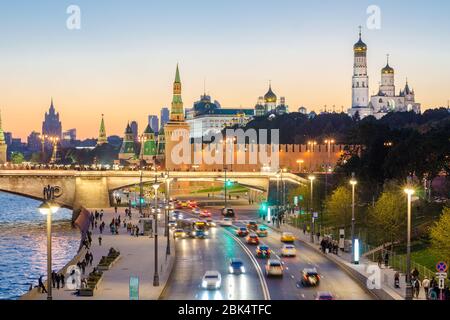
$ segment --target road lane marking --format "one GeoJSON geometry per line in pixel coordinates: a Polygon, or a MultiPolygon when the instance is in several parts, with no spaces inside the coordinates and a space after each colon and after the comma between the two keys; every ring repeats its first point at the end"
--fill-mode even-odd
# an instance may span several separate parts
{"type": "Polygon", "coordinates": [[[225,228],[224,229],[241,247],[247,254],[254,265],[258,275],[263,292],[264,298],[264,300],[271,300],[270,295],[266,281],[261,268],[259,264],[256,259],[248,248],[244,245],[242,241],[225,228]]]}

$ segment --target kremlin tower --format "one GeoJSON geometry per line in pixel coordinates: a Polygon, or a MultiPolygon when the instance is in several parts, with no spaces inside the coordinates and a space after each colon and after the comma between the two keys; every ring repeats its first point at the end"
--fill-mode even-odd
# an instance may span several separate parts
{"type": "MultiPolygon", "coordinates": [[[[177,64],[175,79],[173,87],[173,97],[170,115],[170,121],[164,126],[165,142],[165,166],[166,170],[172,170],[176,168],[184,171],[190,167],[191,155],[187,156],[182,153],[176,153],[172,154],[174,147],[179,145],[182,141],[189,142],[190,132],[190,126],[185,120],[184,110],[181,93],[182,89],[180,74],[178,65],[177,64]],[[189,158],[189,163],[183,163],[183,158],[189,158]]],[[[188,147],[186,146],[185,150],[189,149],[190,154],[190,142],[188,147]]]]}

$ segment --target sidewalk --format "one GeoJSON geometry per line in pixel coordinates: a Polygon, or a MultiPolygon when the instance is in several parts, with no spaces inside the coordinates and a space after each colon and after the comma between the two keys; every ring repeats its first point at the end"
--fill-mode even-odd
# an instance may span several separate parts
{"type": "MultiPolygon", "coordinates": [[[[339,251],[339,255],[331,254],[332,253],[326,254],[327,258],[335,262],[350,274],[354,276],[360,282],[362,286],[366,286],[367,280],[371,274],[367,272],[369,266],[378,266],[378,264],[371,261],[365,257],[361,257],[359,265],[351,264],[351,254],[345,252],[339,251]]],[[[369,290],[380,299],[397,300],[405,300],[405,288],[406,286],[404,274],[400,274],[400,289],[394,287],[394,276],[396,271],[390,268],[381,267],[381,289],[369,290]]],[[[314,245],[310,240],[310,235],[307,231],[304,235],[303,231],[287,224],[282,225],[279,229],[264,221],[263,223],[267,226],[279,232],[291,232],[301,241],[320,252],[323,254],[320,248],[320,243],[322,236],[317,242],[317,237],[314,235],[314,245]]],[[[418,300],[425,300],[425,291],[421,288],[418,300]]]]}
{"type": "MultiPolygon", "coordinates": [[[[129,286],[130,276],[139,277],[139,296],[141,300],[154,300],[158,299],[166,283],[172,269],[175,258],[175,245],[171,237],[171,255],[166,257],[166,237],[164,237],[164,223],[160,222],[159,228],[158,245],[159,279],[160,283],[159,287],[153,287],[154,265],[154,239],[147,236],[132,237],[123,226],[123,221],[125,217],[125,208],[119,208],[117,216],[114,212],[114,208],[104,209],[103,221],[106,225],[102,235],[102,243],[100,247],[98,239],[100,233],[98,228],[92,229],[92,244],[90,250],[94,258],[92,266],[86,267],[85,277],[89,274],[98,263],[102,256],[106,255],[111,247],[121,252],[120,258],[109,271],[104,271],[103,278],[93,297],[79,297],[70,290],[53,288],[52,294],[54,300],[129,300],[129,286]],[[109,228],[110,221],[120,215],[122,222],[119,231],[119,235],[111,235],[109,228]]],[[[25,300],[46,300],[46,294],[37,293],[37,288],[21,298],[25,300]]],[[[137,224],[139,213],[134,208],[131,223],[137,224]]],[[[84,259],[85,250],[81,255],[80,261],[84,259]]],[[[76,264],[77,260],[70,263],[76,264]]],[[[97,209],[91,209],[93,213],[97,209]]]]}

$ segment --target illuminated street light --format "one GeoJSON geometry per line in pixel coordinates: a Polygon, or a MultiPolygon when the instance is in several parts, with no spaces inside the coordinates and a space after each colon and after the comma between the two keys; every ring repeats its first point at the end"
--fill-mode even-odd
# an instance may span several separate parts
{"type": "Polygon", "coordinates": [[[307,178],[310,180],[310,201],[311,219],[311,223],[310,221],[311,226],[310,235],[311,243],[314,243],[314,218],[313,213],[314,209],[313,204],[313,183],[316,178],[315,176],[311,175],[307,178]]]}
{"type": "Polygon", "coordinates": [[[405,300],[413,300],[413,291],[411,279],[411,207],[412,197],[416,191],[410,187],[408,187],[403,190],[407,195],[407,249],[406,272],[406,285],[405,300]]]}
{"type": "Polygon", "coordinates": [[[353,173],[351,178],[350,183],[352,187],[352,218],[351,229],[352,249],[352,263],[357,264],[359,263],[359,258],[356,258],[355,253],[356,255],[355,244],[355,188],[357,184],[354,173],[353,173]]]}

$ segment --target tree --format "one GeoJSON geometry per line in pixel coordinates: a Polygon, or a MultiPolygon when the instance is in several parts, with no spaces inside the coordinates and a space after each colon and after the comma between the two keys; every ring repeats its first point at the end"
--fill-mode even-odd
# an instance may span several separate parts
{"type": "Polygon", "coordinates": [[[431,248],[434,254],[445,262],[450,263],[450,208],[448,207],[443,209],[443,213],[439,220],[434,225],[430,230],[431,242],[431,248]]]}
{"type": "Polygon", "coordinates": [[[25,158],[23,154],[19,152],[12,152],[11,154],[11,158],[10,158],[12,163],[15,164],[22,164],[24,162],[25,158]]]}
{"type": "Polygon", "coordinates": [[[380,243],[394,242],[398,240],[403,240],[406,230],[407,212],[405,195],[403,193],[400,187],[392,184],[389,184],[385,186],[384,190],[379,198],[376,202],[374,207],[369,208],[369,224],[368,229],[371,236],[375,236],[375,239],[380,243]]]}
{"type": "Polygon", "coordinates": [[[325,205],[325,223],[331,227],[340,228],[342,227],[346,229],[351,225],[352,213],[352,193],[349,187],[345,186],[340,186],[334,190],[330,197],[326,200],[325,205]]]}
{"type": "Polygon", "coordinates": [[[39,152],[35,152],[31,154],[30,162],[35,163],[40,163],[41,161],[41,153],[39,152]]]}

